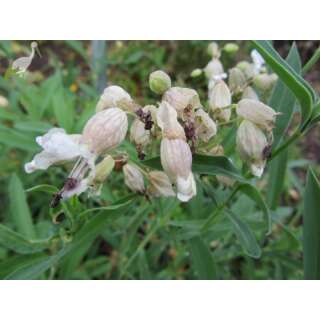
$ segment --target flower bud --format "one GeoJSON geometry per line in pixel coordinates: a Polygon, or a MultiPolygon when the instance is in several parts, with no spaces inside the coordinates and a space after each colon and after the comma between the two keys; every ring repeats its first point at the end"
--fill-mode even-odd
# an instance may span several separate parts
{"type": "Polygon", "coordinates": [[[168,90],[167,90],[163,96],[162,101],[168,102],[177,112],[179,116],[183,118],[185,110],[186,111],[191,111],[198,108],[202,107],[200,101],[198,93],[195,90],[187,88],[177,87],[173,87],[168,90]]]}
{"type": "Polygon", "coordinates": [[[179,200],[183,201],[187,201],[196,195],[196,186],[193,175],[191,170],[192,160],[192,156],[190,148],[188,144],[184,140],[178,139],[172,139],[164,138],[161,142],[161,163],[164,170],[167,174],[169,178],[172,182],[176,184],[177,190],[177,196],[179,200]]]}
{"type": "Polygon", "coordinates": [[[92,183],[97,184],[103,183],[105,181],[112,171],[114,167],[115,163],[114,159],[109,155],[107,155],[103,160],[96,165],[95,171],[95,175],[92,180],[92,183]]]}
{"type": "Polygon", "coordinates": [[[209,55],[213,58],[219,58],[221,54],[219,48],[218,44],[215,42],[211,42],[208,46],[207,51],[209,55]]]}
{"type": "Polygon", "coordinates": [[[193,78],[195,78],[201,75],[203,71],[201,70],[203,69],[196,68],[198,69],[194,69],[191,73],[190,76],[193,78]]]}
{"type": "Polygon", "coordinates": [[[141,121],[139,119],[135,119],[132,124],[130,130],[130,139],[134,144],[138,145],[145,146],[150,143],[150,131],[145,129],[145,124],[141,121]]]}
{"type": "Polygon", "coordinates": [[[242,71],[238,68],[232,68],[230,71],[229,76],[229,80],[228,82],[230,90],[234,93],[238,93],[241,92],[246,85],[247,83],[245,76],[242,71]]]}
{"type": "Polygon", "coordinates": [[[125,112],[118,108],[110,108],[105,110],[104,110],[97,113],[89,119],[83,130],[81,141],[84,144],[88,145],[90,151],[97,155],[98,155],[115,147],[121,143],[125,138],[128,127],[128,122],[127,117],[125,112]]]}
{"type": "Polygon", "coordinates": [[[250,121],[268,131],[270,131],[274,128],[276,116],[281,114],[276,112],[271,108],[261,102],[249,99],[242,99],[238,104],[236,111],[237,111],[237,115],[245,119],[250,121]]]}
{"type": "Polygon", "coordinates": [[[148,190],[151,195],[156,197],[160,197],[162,196],[166,197],[175,196],[175,193],[172,187],[172,185],[169,178],[168,177],[164,172],[160,171],[153,171],[149,172],[149,178],[150,186],[148,190]]]}
{"type": "Polygon", "coordinates": [[[231,110],[225,107],[227,107],[231,105],[231,94],[229,89],[225,82],[221,80],[214,87],[210,94],[209,99],[209,107],[212,111],[217,113],[217,118],[218,118],[223,121],[229,121],[229,120],[231,116],[231,110]]]}
{"type": "Polygon", "coordinates": [[[145,189],[143,176],[140,170],[137,166],[129,164],[127,164],[123,166],[123,170],[125,183],[130,190],[134,192],[144,193],[145,189]]]}
{"type": "Polygon", "coordinates": [[[0,95],[0,108],[4,108],[8,107],[9,103],[6,97],[0,95]]]}
{"type": "Polygon", "coordinates": [[[264,154],[264,150],[269,146],[267,139],[263,131],[253,123],[247,120],[243,120],[240,125],[237,131],[237,135],[236,139],[237,149],[239,153],[242,160],[249,163],[250,169],[253,175],[260,177],[263,173],[266,162],[264,154]]]}
{"type": "Polygon", "coordinates": [[[252,79],[256,74],[256,73],[254,65],[246,61],[241,61],[235,66],[238,68],[243,72],[247,80],[252,79]]]}
{"type": "Polygon", "coordinates": [[[105,87],[103,94],[101,95],[96,107],[96,112],[98,112],[108,108],[114,108],[116,107],[125,110],[130,110],[130,106],[132,105],[132,100],[130,96],[124,89],[119,86],[110,86],[106,88],[105,87]]]}
{"type": "MultiPolygon", "coordinates": [[[[210,81],[210,79],[214,79],[216,77],[222,77],[220,76],[224,75],[224,71],[223,66],[219,59],[214,58],[208,63],[204,70],[206,76],[210,81]]],[[[217,78],[217,80],[221,80],[219,79],[217,78]]]]}
{"type": "Polygon", "coordinates": [[[171,80],[169,76],[164,71],[158,70],[159,71],[152,72],[149,77],[149,86],[151,90],[155,93],[160,95],[162,94],[171,87],[171,80]]]}
{"type": "Polygon", "coordinates": [[[208,142],[217,132],[217,128],[216,124],[210,117],[203,109],[198,109],[195,114],[195,136],[205,142],[208,142]]]}
{"type": "Polygon", "coordinates": [[[259,98],[257,94],[251,86],[249,86],[245,88],[242,95],[242,99],[250,99],[252,100],[259,101],[259,98]]]}
{"type": "Polygon", "coordinates": [[[264,74],[259,74],[254,77],[253,82],[256,87],[260,90],[264,92],[268,92],[272,89],[278,78],[276,74],[270,74],[262,73],[264,74]]]}
{"type": "Polygon", "coordinates": [[[239,49],[239,46],[235,43],[229,43],[225,44],[224,48],[223,48],[225,52],[229,53],[227,54],[232,54],[236,53],[239,49]]]}

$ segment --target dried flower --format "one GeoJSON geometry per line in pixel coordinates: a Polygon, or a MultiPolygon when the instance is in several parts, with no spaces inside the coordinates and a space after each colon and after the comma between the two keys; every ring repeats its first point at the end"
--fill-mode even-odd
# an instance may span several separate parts
{"type": "Polygon", "coordinates": [[[266,162],[264,152],[269,146],[267,139],[263,131],[257,126],[253,123],[247,120],[243,120],[238,128],[236,142],[238,151],[242,160],[249,163],[250,169],[253,175],[260,177],[263,173],[266,162]]]}
{"type": "Polygon", "coordinates": [[[196,195],[196,186],[194,178],[191,170],[192,160],[192,156],[190,148],[188,144],[184,140],[180,139],[172,139],[164,138],[161,142],[161,164],[168,176],[171,181],[176,184],[177,190],[177,196],[179,200],[183,201],[187,201],[196,195]]]}
{"type": "Polygon", "coordinates": [[[129,164],[127,164],[123,166],[123,170],[125,182],[128,188],[134,192],[144,193],[145,189],[144,183],[144,179],[140,169],[137,166],[129,164]]]}
{"type": "Polygon", "coordinates": [[[225,83],[224,81],[220,80],[215,86],[211,92],[209,98],[209,108],[214,112],[216,112],[218,118],[224,121],[229,121],[229,120],[231,116],[231,110],[225,107],[227,107],[231,105],[231,95],[230,91],[228,87],[225,83]]]}
{"type": "Polygon", "coordinates": [[[236,111],[237,111],[237,115],[245,119],[250,121],[268,131],[270,131],[274,128],[276,116],[281,114],[276,112],[271,108],[261,102],[250,99],[242,99],[238,104],[236,111]]]}
{"type": "Polygon", "coordinates": [[[131,110],[132,106],[132,101],[131,97],[124,89],[119,86],[110,86],[106,88],[105,87],[104,91],[99,100],[96,107],[96,112],[98,112],[108,108],[114,108],[116,107],[125,110],[131,110]]]}
{"type": "Polygon", "coordinates": [[[152,171],[148,174],[150,185],[147,191],[153,196],[158,197],[162,196],[167,197],[174,196],[176,195],[172,187],[172,185],[168,176],[164,172],[160,171],[152,171]]]}
{"type": "Polygon", "coordinates": [[[157,94],[162,94],[171,87],[171,80],[169,76],[163,71],[159,70],[151,73],[149,77],[149,86],[152,91],[157,94]]]}

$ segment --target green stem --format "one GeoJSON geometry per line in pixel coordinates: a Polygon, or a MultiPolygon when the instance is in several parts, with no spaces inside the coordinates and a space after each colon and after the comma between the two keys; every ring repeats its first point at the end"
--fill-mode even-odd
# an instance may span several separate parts
{"type": "Polygon", "coordinates": [[[290,145],[299,138],[303,135],[299,128],[291,137],[278,148],[273,152],[272,153],[271,158],[268,160],[270,161],[274,158],[290,145]]]}
{"type": "Polygon", "coordinates": [[[218,215],[222,212],[225,207],[229,205],[230,202],[236,194],[239,189],[240,186],[239,183],[236,183],[233,190],[229,195],[227,199],[214,210],[214,211],[208,218],[203,225],[201,229],[202,234],[203,233],[207,231],[213,223],[218,215]]]}

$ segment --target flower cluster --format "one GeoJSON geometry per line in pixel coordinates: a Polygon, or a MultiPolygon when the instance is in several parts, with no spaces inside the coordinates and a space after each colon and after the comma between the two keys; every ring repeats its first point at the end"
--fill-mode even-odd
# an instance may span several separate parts
{"type": "MultiPolygon", "coordinates": [[[[109,86],[103,92],[96,106],[96,112],[86,123],[81,134],[67,134],[63,128],[53,128],[43,136],[37,137],[36,141],[43,150],[24,166],[27,173],[37,170],[46,170],[52,165],[72,161],[76,162],[61,190],[54,197],[52,207],[58,205],[59,201],[87,191],[94,195],[99,195],[102,186],[114,168],[122,168],[125,185],[134,192],[150,197],[175,196],[181,201],[188,201],[196,195],[196,184],[192,166],[193,153],[197,152],[212,155],[224,155],[223,146],[217,143],[218,127],[238,123],[236,143],[240,158],[247,164],[253,175],[260,177],[263,172],[272,142],[272,132],[277,114],[273,109],[260,101],[271,90],[277,76],[268,73],[263,59],[256,50],[251,53],[252,62],[241,61],[226,73],[220,60],[222,51],[229,54],[237,51],[237,46],[231,43],[224,46],[223,50],[215,43],[211,43],[208,48],[211,60],[204,69],[197,69],[192,72],[192,77],[199,76],[204,73],[208,81],[208,101],[202,104],[197,91],[191,88],[174,86],[168,74],[160,70],[151,73],[149,77],[149,88],[160,97],[156,104],[141,106],[120,86],[109,86]],[[153,171],[146,167],[143,162],[132,159],[125,153],[119,153],[118,148],[127,136],[129,122],[129,140],[135,145],[139,159],[143,160],[149,151],[160,144],[160,155],[163,171],[153,171]]],[[[226,184],[233,184],[224,177],[218,176],[218,180],[226,184]]]]}

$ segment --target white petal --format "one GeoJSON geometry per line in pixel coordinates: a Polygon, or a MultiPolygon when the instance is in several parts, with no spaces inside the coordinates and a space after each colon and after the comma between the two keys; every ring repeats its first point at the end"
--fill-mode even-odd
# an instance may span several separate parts
{"type": "Polygon", "coordinates": [[[185,202],[189,201],[192,197],[196,195],[196,184],[192,172],[190,172],[189,177],[185,178],[179,176],[178,175],[176,184],[177,186],[177,196],[180,201],[185,202]]]}
{"type": "Polygon", "coordinates": [[[89,186],[88,181],[88,179],[85,179],[81,180],[77,187],[76,187],[71,190],[63,191],[62,195],[61,193],[63,199],[67,199],[75,195],[79,195],[87,190],[89,186]]]}

